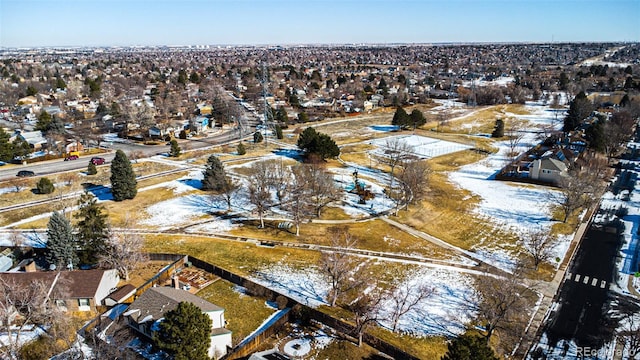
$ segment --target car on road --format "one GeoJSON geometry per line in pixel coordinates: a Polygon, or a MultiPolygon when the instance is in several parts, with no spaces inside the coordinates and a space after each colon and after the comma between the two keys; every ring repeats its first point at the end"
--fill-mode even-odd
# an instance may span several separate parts
{"type": "Polygon", "coordinates": [[[30,177],[35,176],[35,173],[33,171],[27,170],[20,170],[17,174],[16,176],[21,177],[30,177]]]}
{"type": "Polygon", "coordinates": [[[64,161],[66,161],[76,160],[80,157],[76,155],[70,155],[66,157],[65,156],[64,161]]]}
{"type": "Polygon", "coordinates": [[[97,165],[101,165],[105,163],[105,159],[101,157],[92,157],[90,161],[92,164],[97,165]]]}

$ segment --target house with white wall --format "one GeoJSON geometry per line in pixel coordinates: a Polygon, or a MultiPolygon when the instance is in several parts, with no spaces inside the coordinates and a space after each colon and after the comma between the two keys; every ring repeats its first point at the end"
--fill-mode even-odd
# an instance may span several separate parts
{"type": "Polygon", "coordinates": [[[165,313],[176,308],[180,302],[190,302],[195,305],[212,320],[212,327],[210,331],[210,343],[208,353],[208,357],[217,358],[226,355],[228,348],[232,348],[232,332],[225,327],[224,309],[182,289],[170,287],[153,287],[146,291],[135,300],[123,315],[126,319],[128,325],[136,331],[149,339],[153,339],[154,332],[157,331],[159,322],[163,320],[165,313]]]}

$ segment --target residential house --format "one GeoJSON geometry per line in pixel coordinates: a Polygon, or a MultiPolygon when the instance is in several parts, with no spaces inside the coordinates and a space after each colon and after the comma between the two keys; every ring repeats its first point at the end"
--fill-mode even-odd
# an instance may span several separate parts
{"type": "Polygon", "coordinates": [[[43,135],[41,131],[24,131],[16,130],[16,134],[9,140],[12,141],[17,137],[18,137],[26,141],[34,150],[34,151],[38,151],[45,147],[48,142],[46,138],[43,135]]]}
{"type": "Polygon", "coordinates": [[[271,349],[269,350],[263,351],[255,353],[250,356],[248,360],[287,360],[291,359],[290,357],[276,349],[271,349]]]}
{"type": "Polygon", "coordinates": [[[194,132],[199,133],[203,132],[207,127],[209,124],[209,118],[203,116],[199,116],[194,119],[190,121],[190,130],[194,132]]]}
{"type": "Polygon", "coordinates": [[[529,172],[531,179],[557,184],[561,181],[562,178],[568,176],[568,167],[564,162],[557,158],[551,156],[547,156],[532,161],[529,172]]]}
{"type": "Polygon", "coordinates": [[[104,306],[103,300],[117,285],[120,279],[116,270],[102,270],[94,269],[92,270],[60,271],[61,272],[51,271],[7,272],[0,273],[0,280],[9,283],[14,283],[18,286],[24,285],[34,282],[41,281],[53,296],[52,300],[61,308],[68,311],[96,311],[98,306],[104,306]]]}
{"type": "Polygon", "coordinates": [[[139,333],[150,339],[152,339],[155,332],[159,329],[158,325],[163,319],[165,313],[176,308],[180,302],[190,302],[199,307],[203,313],[207,314],[212,319],[212,326],[210,334],[211,341],[208,352],[209,357],[218,357],[226,355],[228,348],[232,347],[232,332],[225,328],[224,309],[184,290],[172,287],[153,287],[146,291],[135,300],[123,315],[126,319],[129,326],[139,333]]]}
{"type": "Polygon", "coordinates": [[[131,302],[130,298],[132,298],[136,291],[136,287],[130,284],[126,284],[115,291],[109,294],[104,300],[104,304],[107,306],[113,306],[124,303],[131,302]]]}

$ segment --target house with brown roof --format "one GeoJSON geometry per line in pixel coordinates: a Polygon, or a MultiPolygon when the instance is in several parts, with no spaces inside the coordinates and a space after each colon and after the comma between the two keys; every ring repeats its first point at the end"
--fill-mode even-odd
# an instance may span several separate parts
{"type": "Polygon", "coordinates": [[[170,287],[152,287],[137,298],[123,315],[126,319],[129,326],[136,331],[149,339],[153,339],[153,335],[159,328],[159,324],[164,318],[165,313],[176,308],[180,302],[190,302],[197,306],[201,311],[209,316],[212,321],[212,326],[210,334],[210,343],[208,352],[208,356],[218,358],[225,355],[228,349],[232,347],[232,332],[225,327],[224,309],[182,289],[170,287]]]}
{"type": "Polygon", "coordinates": [[[52,299],[58,307],[68,311],[96,311],[97,306],[101,306],[105,305],[103,301],[117,285],[120,280],[117,270],[106,270],[94,269],[92,270],[85,270],[54,272],[55,271],[37,272],[6,272],[0,273],[0,280],[18,286],[25,285],[34,282],[42,282],[45,287],[51,295],[52,299]]]}

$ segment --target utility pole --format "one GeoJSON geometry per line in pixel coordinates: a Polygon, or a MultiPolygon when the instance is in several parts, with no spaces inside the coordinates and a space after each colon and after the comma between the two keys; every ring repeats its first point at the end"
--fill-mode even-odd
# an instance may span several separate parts
{"type": "Polygon", "coordinates": [[[267,139],[272,129],[275,130],[275,126],[273,124],[273,114],[271,113],[271,109],[267,101],[268,89],[269,80],[268,73],[268,69],[266,63],[262,63],[262,72],[261,76],[262,90],[264,110],[263,115],[263,124],[265,131],[264,135],[265,147],[267,146],[267,139]]]}

